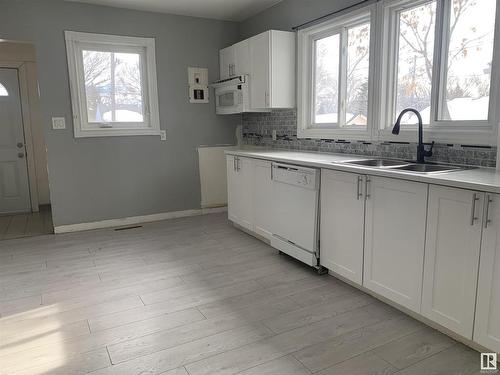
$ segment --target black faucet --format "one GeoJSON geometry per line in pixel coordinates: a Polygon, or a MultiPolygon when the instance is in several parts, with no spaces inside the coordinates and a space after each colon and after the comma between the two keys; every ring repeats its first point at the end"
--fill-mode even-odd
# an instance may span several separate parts
{"type": "Polygon", "coordinates": [[[402,111],[399,115],[395,124],[391,134],[398,135],[400,131],[400,125],[402,117],[408,112],[412,112],[417,116],[418,120],[418,135],[417,158],[417,163],[425,163],[425,157],[432,157],[432,151],[434,144],[434,140],[431,144],[430,150],[426,151],[423,141],[423,123],[422,118],[418,110],[411,108],[407,108],[402,111]]]}

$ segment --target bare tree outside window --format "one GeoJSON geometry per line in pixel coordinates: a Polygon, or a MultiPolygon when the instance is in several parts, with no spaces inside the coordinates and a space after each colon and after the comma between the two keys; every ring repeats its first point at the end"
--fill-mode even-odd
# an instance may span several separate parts
{"type": "Polygon", "coordinates": [[[314,98],[315,117],[314,122],[319,124],[324,123],[338,123],[339,85],[340,42],[340,34],[337,34],[315,41],[315,71],[314,98]]]}
{"type": "MultiPolygon", "coordinates": [[[[449,27],[445,32],[448,48],[443,57],[447,60],[443,79],[445,91],[442,95],[442,102],[439,109],[439,120],[487,120],[488,116],[495,21],[496,0],[452,0],[449,18],[449,27]]],[[[435,24],[436,20],[436,2],[434,1],[404,11],[399,14],[399,23],[400,29],[399,40],[396,101],[395,116],[404,108],[411,107],[418,109],[421,113],[425,123],[430,124],[435,24]]],[[[408,116],[405,123],[414,123],[415,117],[408,116]]]]}
{"type": "MultiPolygon", "coordinates": [[[[434,42],[436,10],[436,1],[402,11],[399,15],[399,31],[398,44],[399,48],[397,56],[397,69],[396,106],[394,116],[406,108],[411,107],[421,111],[430,106],[431,102],[431,96],[434,42]]],[[[430,112],[427,116],[423,114],[423,121],[428,124],[430,121],[430,112]]],[[[410,116],[408,122],[413,123],[410,116]]]]}
{"type": "Polygon", "coordinates": [[[121,53],[83,50],[83,61],[88,121],[97,123],[126,122],[143,122],[143,108],[141,66],[140,54],[134,53],[121,53]]]}
{"type": "Polygon", "coordinates": [[[368,112],[368,93],[370,34],[370,24],[366,23],[355,27],[349,28],[347,34],[348,41],[347,44],[347,77],[346,82],[347,86],[346,109],[346,119],[345,124],[348,126],[367,126],[368,112]]]}

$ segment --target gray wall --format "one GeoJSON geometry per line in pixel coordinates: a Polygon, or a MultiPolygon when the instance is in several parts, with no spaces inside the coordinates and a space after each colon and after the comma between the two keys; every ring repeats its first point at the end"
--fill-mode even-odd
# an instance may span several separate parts
{"type": "Polygon", "coordinates": [[[293,27],[325,15],[331,12],[337,11],[360,2],[360,0],[285,0],[259,14],[244,21],[240,25],[240,35],[242,39],[249,37],[270,29],[283,30],[291,30],[293,27]]]}
{"type": "Polygon", "coordinates": [[[218,50],[238,40],[238,24],[187,17],[142,12],[52,0],[0,0],[0,39],[32,41],[36,47],[42,111],[48,150],[49,175],[54,221],[55,225],[69,224],[197,208],[200,206],[200,188],[196,147],[201,144],[213,144],[234,143],[235,126],[241,123],[240,116],[216,116],[213,101],[208,105],[191,105],[187,99],[187,66],[208,67],[210,81],[218,79],[218,50]],[[145,136],[74,139],[73,135],[66,55],[63,30],[83,31],[156,38],[157,67],[161,128],[167,130],[168,141],[162,142],[159,137],[145,136]],[[67,129],[55,131],[50,129],[52,116],[66,116],[67,129]]]}

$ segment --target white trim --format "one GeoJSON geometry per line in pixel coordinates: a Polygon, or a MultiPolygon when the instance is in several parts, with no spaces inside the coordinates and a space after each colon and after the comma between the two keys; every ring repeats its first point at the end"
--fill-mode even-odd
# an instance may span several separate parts
{"type": "Polygon", "coordinates": [[[55,226],[53,232],[57,234],[91,230],[124,226],[145,223],[160,221],[178,218],[187,217],[198,216],[210,214],[226,212],[228,207],[218,207],[216,208],[208,208],[179,211],[168,212],[156,214],[130,217],[92,222],[55,226]]]}
{"type": "Polygon", "coordinates": [[[65,35],[67,54],[74,128],[74,138],[87,137],[116,136],[160,135],[160,127],[158,97],[155,48],[155,39],[135,37],[110,35],[65,31],[65,35]],[[108,51],[135,51],[140,54],[143,61],[142,76],[144,122],[138,123],[114,123],[114,128],[99,128],[89,125],[87,117],[86,102],[84,95],[85,91],[82,80],[83,72],[81,57],[81,51],[86,45],[108,51]]]}
{"type": "Polygon", "coordinates": [[[370,139],[372,130],[370,124],[373,109],[374,97],[371,93],[373,89],[373,83],[371,77],[375,71],[375,67],[376,19],[376,4],[371,4],[351,12],[299,31],[298,38],[297,109],[297,138],[360,139],[366,140],[370,139]],[[345,108],[341,100],[345,100],[343,89],[345,79],[342,73],[346,68],[345,34],[347,28],[356,26],[365,22],[370,22],[369,66],[368,123],[367,127],[358,130],[352,128],[328,127],[326,123],[324,128],[312,127],[312,109],[314,105],[314,61],[315,57],[314,44],[316,40],[332,35],[339,34],[340,41],[339,70],[339,87],[338,120],[341,121],[345,108]]]}

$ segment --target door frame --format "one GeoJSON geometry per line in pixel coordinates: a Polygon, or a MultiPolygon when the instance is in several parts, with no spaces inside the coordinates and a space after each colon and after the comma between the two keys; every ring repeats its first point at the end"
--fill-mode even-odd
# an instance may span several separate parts
{"type": "Polygon", "coordinates": [[[38,85],[35,79],[29,79],[27,62],[23,61],[4,61],[0,60],[0,68],[8,68],[17,70],[19,85],[23,126],[26,151],[26,156],[28,175],[28,182],[30,194],[31,208],[31,212],[39,212],[38,183],[37,184],[36,166],[34,156],[34,147],[32,131],[32,118],[36,118],[34,113],[35,109],[30,104],[30,98],[38,98],[38,85]]]}

